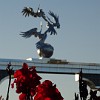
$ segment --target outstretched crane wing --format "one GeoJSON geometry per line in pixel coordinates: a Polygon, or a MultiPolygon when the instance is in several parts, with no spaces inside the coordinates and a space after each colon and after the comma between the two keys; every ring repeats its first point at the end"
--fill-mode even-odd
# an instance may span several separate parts
{"type": "MultiPolygon", "coordinates": [[[[58,16],[51,11],[49,11],[49,15],[50,15],[54,18],[55,22],[55,26],[58,28],[60,28],[59,20],[59,16],[58,16]]],[[[53,23],[52,20],[51,22],[53,23]]]]}
{"type": "Polygon", "coordinates": [[[22,37],[28,38],[32,36],[33,34],[36,38],[38,36],[37,29],[38,28],[32,28],[34,29],[29,29],[31,30],[24,32],[20,32],[23,34],[19,34],[23,36],[22,37]]]}
{"type": "Polygon", "coordinates": [[[29,7],[24,7],[24,9],[22,11],[23,15],[25,15],[25,17],[31,15],[33,16],[34,14],[34,12],[32,8],[31,7],[27,8],[29,7]]]}

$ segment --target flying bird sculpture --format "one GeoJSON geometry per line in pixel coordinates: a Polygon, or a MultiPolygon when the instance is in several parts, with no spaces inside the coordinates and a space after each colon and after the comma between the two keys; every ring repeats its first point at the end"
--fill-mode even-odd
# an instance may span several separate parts
{"type": "Polygon", "coordinates": [[[38,17],[42,17],[44,20],[45,22],[46,20],[47,26],[46,24],[47,28],[48,29],[43,32],[42,31],[42,26],[41,24],[41,28],[39,32],[37,28],[33,28],[25,32],[21,32],[22,37],[29,38],[33,35],[38,38],[39,38],[39,40],[36,44],[36,47],[38,51],[40,57],[44,57],[48,58],[52,56],[54,50],[53,46],[49,45],[51,44],[45,43],[45,41],[47,37],[47,33],[50,33],[50,35],[54,34],[54,35],[58,33],[56,32],[55,28],[60,28],[59,17],[60,16],[58,16],[52,12],[50,10],[48,13],[52,18],[53,16],[54,21],[53,21],[48,17],[46,16],[42,9],[38,8],[36,12],[34,12],[34,10],[30,7],[25,7],[22,11],[23,14],[26,18],[26,16],[30,16],[30,15],[36,18],[38,17]]]}
{"type": "Polygon", "coordinates": [[[22,11],[23,15],[25,15],[25,17],[30,15],[34,17],[41,17],[45,20],[46,20],[45,15],[45,14],[41,8],[40,10],[39,6],[36,12],[32,9],[34,8],[28,7],[24,7],[24,9],[22,11]]]}

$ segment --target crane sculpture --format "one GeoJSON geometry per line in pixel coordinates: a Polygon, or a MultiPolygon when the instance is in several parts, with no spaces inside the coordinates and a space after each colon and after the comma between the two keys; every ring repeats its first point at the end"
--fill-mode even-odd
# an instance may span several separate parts
{"type": "Polygon", "coordinates": [[[36,29],[36,27],[29,30],[25,32],[21,32],[22,37],[29,38],[34,35],[34,36],[39,38],[39,40],[36,44],[37,51],[40,57],[49,58],[53,55],[54,47],[48,43],[45,43],[45,41],[47,37],[47,33],[50,33],[50,35],[56,35],[57,33],[55,29],[56,28],[60,28],[59,17],[60,16],[58,16],[51,11],[48,12],[48,13],[52,18],[53,16],[54,21],[52,21],[49,17],[45,15],[44,11],[38,7],[37,11],[35,13],[34,10],[30,7],[24,7],[24,10],[23,8],[22,12],[25,17],[27,16],[31,16],[36,18],[39,17],[40,17],[44,19],[45,22],[46,20],[47,26],[46,24],[47,28],[43,33],[42,30],[42,26],[41,24],[41,28],[39,32],[37,27],[36,29]]]}

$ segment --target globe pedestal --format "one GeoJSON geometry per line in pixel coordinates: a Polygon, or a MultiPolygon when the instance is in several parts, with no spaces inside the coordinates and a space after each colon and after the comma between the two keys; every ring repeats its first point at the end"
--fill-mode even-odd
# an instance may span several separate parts
{"type": "Polygon", "coordinates": [[[41,49],[37,49],[37,52],[40,57],[46,58],[50,58],[53,54],[54,48],[49,44],[45,43],[45,44],[41,49]]]}

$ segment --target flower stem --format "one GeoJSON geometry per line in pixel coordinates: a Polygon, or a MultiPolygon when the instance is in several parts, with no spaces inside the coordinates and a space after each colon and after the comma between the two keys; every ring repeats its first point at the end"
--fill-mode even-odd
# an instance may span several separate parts
{"type": "Polygon", "coordinates": [[[6,100],[9,100],[9,92],[11,81],[12,68],[10,68],[11,64],[12,63],[9,63],[6,69],[8,73],[9,77],[9,81],[7,94],[6,100]]]}

